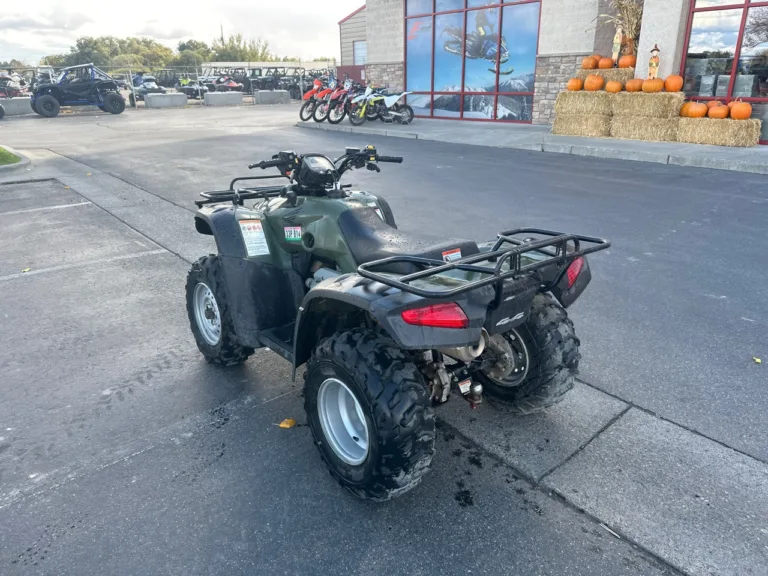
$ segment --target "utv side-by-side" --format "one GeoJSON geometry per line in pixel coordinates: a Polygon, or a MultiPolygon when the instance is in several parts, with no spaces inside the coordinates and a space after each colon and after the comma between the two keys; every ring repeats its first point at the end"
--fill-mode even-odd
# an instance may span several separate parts
{"type": "Polygon", "coordinates": [[[277,176],[237,177],[226,191],[203,193],[195,217],[196,231],[215,237],[219,254],[203,257],[193,265],[186,282],[187,310],[198,348],[210,363],[229,367],[243,362],[258,348],[270,348],[297,369],[304,364],[304,402],[309,426],[324,462],[343,486],[358,496],[383,501],[416,487],[429,468],[435,449],[435,406],[447,401],[454,391],[474,406],[486,395],[504,403],[520,414],[529,414],[556,404],[572,388],[580,359],[579,342],[566,310],[584,291],[592,278],[586,255],[610,247],[603,239],[536,229],[502,231],[494,241],[480,244],[470,240],[430,238],[398,231],[391,209],[383,197],[338,184],[341,176],[354,168],[380,171],[379,162],[402,162],[402,158],[382,156],[371,145],[363,149],[350,148],[335,161],[323,155],[282,152],[249,168],[277,168],[288,184],[239,188],[244,181],[265,179],[277,176]]]}
{"type": "Polygon", "coordinates": [[[61,106],[83,106],[90,105],[97,106],[100,110],[114,114],[121,114],[125,108],[125,100],[119,92],[117,83],[107,74],[92,64],[85,64],[62,69],[59,77],[55,81],[37,83],[31,98],[31,104],[33,111],[45,117],[54,117],[59,114],[61,106]]]}

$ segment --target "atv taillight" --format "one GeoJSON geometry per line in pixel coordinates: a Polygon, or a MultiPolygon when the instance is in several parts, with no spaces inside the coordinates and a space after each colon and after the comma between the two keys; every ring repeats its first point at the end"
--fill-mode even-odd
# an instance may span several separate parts
{"type": "Polygon", "coordinates": [[[431,305],[425,307],[403,311],[401,315],[405,322],[412,325],[433,327],[440,328],[453,328],[460,329],[468,327],[469,321],[466,315],[458,304],[454,303],[439,304],[431,305]]]}
{"type": "Polygon", "coordinates": [[[568,284],[568,289],[571,288],[578,278],[583,268],[584,264],[584,259],[580,257],[572,262],[569,266],[567,270],[568,284]]]}

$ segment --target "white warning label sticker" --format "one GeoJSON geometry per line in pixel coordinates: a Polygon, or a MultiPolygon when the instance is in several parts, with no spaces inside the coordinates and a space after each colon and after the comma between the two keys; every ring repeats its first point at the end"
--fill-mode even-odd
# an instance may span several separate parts
{"type": "Polygon", "coordinates": [[[472,382],[471,379],[468,379],[461,381],[458,385],[461,393],[465,395],[470,393],[471,386],[472,382]]]}
{"type": "Polygon", "coordinates": [[[239,223],[246,249],[248,257],[250,257],[270,254],[269,247],[263,229],[262,224],[260,220],[240,220],[239,223]]]}
{"type": "Polygon", "coordinates": [[[461,259],[462,255],[460,248],[454,249],[442,252],[442,257],[445,262],[450,262],[461,259]]]}

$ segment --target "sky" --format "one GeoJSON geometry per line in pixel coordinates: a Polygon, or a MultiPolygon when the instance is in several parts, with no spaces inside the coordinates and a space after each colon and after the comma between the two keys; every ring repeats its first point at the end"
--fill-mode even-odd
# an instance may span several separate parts
{"type": "Polygon", "coordinates": [[[0,13],[0,61],[16,58],[34,65],[41,56],[56,53],[66,53],[78,36],[148,36],[174,48],[179,41],[192,38],[210,43],[218,35],[222,24],[225,35],[238,32],[248,37],[268,40],[272,51],[282,56],[309,58],[320,56],[339,57],[339,34],[338,21],[364,4],[364,0],[334,0],[327,2],[316,0],[292,0],[285,2],[270,0],[222,0],[198,3],[176,0],[135,0],[119,3],[90,0],[36,0],[23,3],[4,0],[0,13]]]}

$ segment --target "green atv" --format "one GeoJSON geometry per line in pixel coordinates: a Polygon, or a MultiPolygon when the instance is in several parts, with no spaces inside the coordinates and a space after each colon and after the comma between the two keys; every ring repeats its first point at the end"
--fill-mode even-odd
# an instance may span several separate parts
{"type": "Polygon", "coordinates": [[[201,258],[192,267],[186,283],[187,309],[193,334],[204,357],[212,364],[230,366],[242,363],[260,346],[275,351],[296,369],[305,364],[304,401],[309,425],[325,464],[344,487],[360,497],[385,501],[415,487],[430,467],[435,448],[435,405],[445,403],[454,390],[474,406],[486,395],[507,404],[519,414],[529,414],[556,404],[572,388],[580,357],[579,341],[565,310],[584,292],[592,277],[585,255],[610,247],[603,239],[525,228],[499,234],[496,241],[481,245],[469,240],[441,240],[400,232],[385,199],[338,183],[342,175],[353,169],[380,171],[379,162],[402,162],[402,158],[381,156],[373,146],[361,150],[350,148],[336,161],[319,154],[280,153],[248,168],[278,168],[280,175],[236,178],[225,191],[203,193],[195,218],[196,231],[215,237],[219,254],[201,258]],[[236,188],[238,181],[287,178],[288,185],[236,188]]]}

